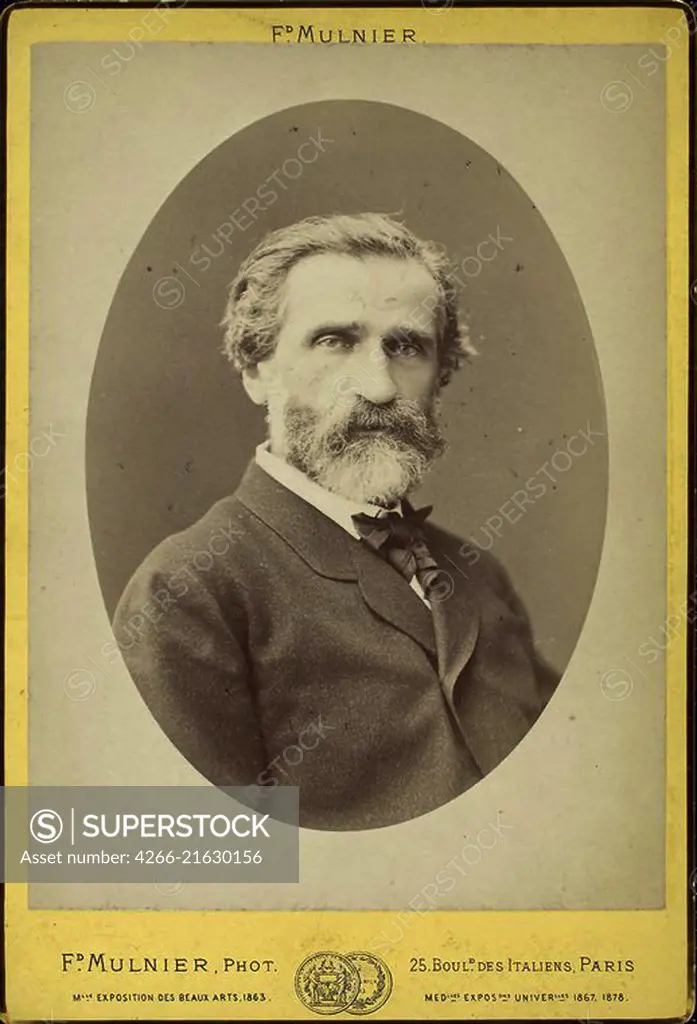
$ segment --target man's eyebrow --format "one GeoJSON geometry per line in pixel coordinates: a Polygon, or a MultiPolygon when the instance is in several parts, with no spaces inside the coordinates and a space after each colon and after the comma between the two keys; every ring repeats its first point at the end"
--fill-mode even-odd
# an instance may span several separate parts
{"type": "Polygon", "coordinates": [[[433,335],[425,331],[408,326],[398,327],[388,333],[385,337],[389,340],[404,341],[409,341],[421,344],[425,346],[432,346],[436,344],[437,338],[433,335]]]}

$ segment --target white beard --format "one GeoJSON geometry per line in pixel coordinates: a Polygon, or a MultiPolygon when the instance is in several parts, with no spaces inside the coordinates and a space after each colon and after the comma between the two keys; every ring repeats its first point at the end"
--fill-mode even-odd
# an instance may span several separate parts
{"type": "Polygon", "coordinates": [[[389,506],[402,498],[420,483],[428,468],[426,460],[417,452],[398,445],[389,436],[377,434],[351,443],[341,455],[319,461],[316,467],[316,481],[328,490],[360,504],[374,504],[389,506]]]}
{"type": "MultiPolygon", "coordinates": [[[[325,489],[360,504],[392,505],[418,486],[429,469],[435,455],[425,453],[382,430],[367,431],[336,450],[323,443],[316,427],[289,428],[289,401],[286,391],[277,385],[267,395],[267,421],[272,452],[300,470],[325,489]]],[[[346,417],[346,410],[338,406],[335,421],[339,423],[346,417]]],[[[323,432],[334,425],[328,416],[322,424],[323,432]]]]}

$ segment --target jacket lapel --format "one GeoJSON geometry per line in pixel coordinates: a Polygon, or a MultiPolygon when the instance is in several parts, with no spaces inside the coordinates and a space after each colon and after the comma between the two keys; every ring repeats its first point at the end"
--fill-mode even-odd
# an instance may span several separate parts
{"type": "Polygon", "coordinates": [[[304,499],[275,480],[253,461],[249,466],[236,493],[237,500],[286,541],[291,548],[318,574],[332,579],[357,581],[364,600],[375,614],[415,640],[435,659],[436,649],[433,621],[428,609],[396,570],[370,549],[304,499]]]}
{"type": "Polygon", "coordinates": [[[435,659],[437,651],[433,620],[428,608],[394,567],[388,563],[364,543],[354,540],[352,552],[356,574],[363,599],[375,614],[415,640],[435,659]]]}
{"type": "Polygon", "coordinates": [[[530,722],[514,690],[509,690],[492,665],[477,664],[476,670],[462,676],[463,670],[471,657],[481,631],[479,600],[474,586],[468,577],[447,554],[447,547],[441,543],[441,535],[428,535],[427,540],[434,558],[452,580],[451,594],[432,604],[441,680],[447,701],[457,721],[467,746],[483,775],[487,774],[506,757],[529,730],[530,722]]]}
{"type": "Polygon", "coordinates": [[[242,504],[268,527],[276,533],[318,574],[333,579],[355,579],[355,572],[350,555],[350,537],[344,530],[308,502],[270,476],[253,461],[248,467],[236,492],[235,496],[242,504]]]}
{"type": "Polygon", "coordinates": [[[453,693],[457,682],[474,650],[479,632],[480,622],[479,604],[474,588],[465,574],[459,573],[455,564],[448,559],[444,548],[433,531],[427,531],[427,541],[429,549],[444,576],[432,593],[431,605],[436,639],[440,679],[449,705],[454,708],[453,693]]]}

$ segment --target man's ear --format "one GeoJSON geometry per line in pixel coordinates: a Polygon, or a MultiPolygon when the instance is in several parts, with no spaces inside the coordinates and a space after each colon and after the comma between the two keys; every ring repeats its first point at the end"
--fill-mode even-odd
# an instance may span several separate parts
{"type": "Polygon", "coordinates": [[[250,399],[257,405],[265,405],[267,397],[266,376],[264,369],[263,364],[257,364],[246,369],[242,373],[242,379],[243,385],[250,399]]]}

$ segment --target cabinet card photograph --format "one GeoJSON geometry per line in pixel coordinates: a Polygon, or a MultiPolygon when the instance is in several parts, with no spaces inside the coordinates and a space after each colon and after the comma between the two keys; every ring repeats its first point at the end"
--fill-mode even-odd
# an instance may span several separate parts
{"type": "MultiPolygon", "coordinates": [[[[687,647],[696,604],[688,569],[688,66],[694,23],[687,7],[491,8],[428,2],[397,8],[202,7],[195,3],[16,9],[8,20],[9,127],[8,554],[8,786],[201,789],[201,797],[231,786],[255,823],[285,786],[298,853],[298,881],[166,874],[167,836],[142,840],[155,859],[149,876],[40,878],[10,892],[17,951],[7,963],[19,1020],[48,1013],[48,1004],[14,984],[40,921],[59,924],[38,966],[59,1017],[78,993],[140,992],[143,1017],[183,1019],[178,993],[234,988],[241,1005],[206,1006],[207,1013],[312,1019],[318,1014],[544,1016],[609,1018],[684,1015],[687,1005],[685,814],[687,647]],[[203,958],[206,968],[139,968],[142,958],[203,958]],[[222,962],[273,962],[254,978],[222,962]],[[553,1005],[514,1007],[547,992],[553,1005]]],[[[108,1019],[130,1019],[131,1010],[111,1000],[108,1019]]]]}

